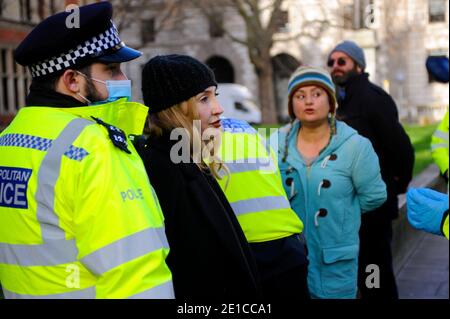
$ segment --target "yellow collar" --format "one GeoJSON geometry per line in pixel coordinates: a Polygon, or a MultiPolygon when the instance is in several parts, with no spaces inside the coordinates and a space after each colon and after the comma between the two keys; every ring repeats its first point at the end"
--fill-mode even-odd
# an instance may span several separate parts
{"type": "Polygon", "coordinates": [[[137,135],[142,135],[148,112],[148,107],[142,104],[135,102],[127,102],[126,97],[113,102],[92,106],[68,108],[58,108],[58,110],[64,111],[89,120],[92,120],[91,116],[98,118],[109,124],[117,127],[123,130],[128,135],[132,134],[137,135]]]}

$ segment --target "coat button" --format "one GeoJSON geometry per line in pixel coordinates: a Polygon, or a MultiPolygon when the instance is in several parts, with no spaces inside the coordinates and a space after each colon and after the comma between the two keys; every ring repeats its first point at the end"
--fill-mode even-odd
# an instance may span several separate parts
{"type": "Polygon", "coordinates": [[[326,209],[322,208],[320,209],[319,210],[319,217],[326,217],[328,215],[328,211],[326,209]]]}
{"type": "Polygon", "coordinates": [[[293,179],[294,178],[290,177],[288,178],[287,178],[285,182],[286,184],[286,185],[290,187],[292,185],[293,179]]]}
{"type": "Polygon", "coordinates": [[[328,180],[324,179],[322,183],[322,187],[324,188],[328,188],[331,187],[331,182],[328,180]]]}

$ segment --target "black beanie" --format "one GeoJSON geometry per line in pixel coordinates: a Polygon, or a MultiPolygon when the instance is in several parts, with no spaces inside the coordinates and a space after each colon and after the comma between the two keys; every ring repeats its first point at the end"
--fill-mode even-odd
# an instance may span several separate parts
{"type": "Polygon", "coordinates": [[[165,55],[163,56],[157,56],[149,60],[144,67],[142,75],[142,90],[144,102],[149,108],[149,113],[152,114],[164,110],[191,98],[202,92],[209,87],[217,85],[213,71],[206,65],[192,57],[184,55],[165,55]]]}

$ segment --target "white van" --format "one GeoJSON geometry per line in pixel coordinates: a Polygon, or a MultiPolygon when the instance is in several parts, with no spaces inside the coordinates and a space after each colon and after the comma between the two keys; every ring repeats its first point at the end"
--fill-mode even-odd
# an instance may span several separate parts
{"type": "Polygon", "coordinates": [[[261,123],[261,111],[257,106],[253,97],[248,88],[239,84],[227,83],[219,83],[217,92],[219,93],[218,100],[224,110],[223,116],[227,118],[231,118],[243,120],[253,124],[257,124],[261,123]]]}

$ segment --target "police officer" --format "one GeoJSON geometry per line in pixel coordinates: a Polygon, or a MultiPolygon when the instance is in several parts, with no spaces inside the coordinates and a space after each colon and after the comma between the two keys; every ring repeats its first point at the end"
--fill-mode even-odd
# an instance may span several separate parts
{"type": "Polygon", "coordinates": [[[444,117],[444,118],[438,126],[432,137],[431,145],[432,153],[432,157],[435,162],[439,168],[441,174],[444,178],[447,183],[449,179],[449,113],[448,109],[444,117]]]}
{"type": "Polygon", "coordinates": [[[222,170],[223,178],[218,181],[234,212],[245,235],[256,261],[260,275],[264,297],[268,300],[301,300],[310,298],[307,283],[307,267],[306,248],[300,238],[303,228],[303,223],[292,209],[282,184],[282,180],[274,152],[258,132],[245,121],[233,119],[223,119],[221,123],[223,128],[222,141],[220,149],[220,155],[225,164],[229,174],[222,170]]]}
{"type": "MultiPolygon", "coordinates": [[[[447,109],[446,114],[434,133],[432,137],[431,145],[432,155],[433,159],[439,168],[442,175],[448,184],[449,172],[448,173],[449,165],[449,113],[447,109]]],[[[449,60],[447,57],[437,56],[432,56],[427,58],[426,65],[427,70],[431,77],[440,83],[449,83],[449,60]]]]}
{"type": "Polygon", "coordinates": [[[79,7],[79,25],[72,28],[67,24],[70,12],[63,12],[50,17],[36,26],[15,51],[15,61],[30,69],[33,79],[25,107],[20,110],[11,124],[0,135],[0,278],[5,298],[173,298],[171,274],[165,262],[169,249],[165,235],[163,217],[158,201],[146,176],[145,168],[126,135],[142,133],[148,109],[140,104],[129,101],[131,93],[130,83],[121,70],[120,64],[137,58],[142,54],[124,45],[111,20],[113,7],[107,1],[79,7]]]}
{"type": "MultiPolygon", "coordinates": [[[[449,204],[448,194],[446,195],[430,189],[424,188],[415,189],[411,187],[407,194],[407,214],[409,222],[414,228],[438,235],[444,235],[448,240],[449,236],[449,222],[448,218],[449,204]]],[[[448,172],[449,156],[448,152],[449,146],[449,140],[448,131],[449,125],[448,110],[443,120],[439,125],[432,138],[431,145],[433,159],[438,166],[442,175],[448,183],[448,172]]],[[[433,56],[428,58],[425,65],[430,76],[440,83],[449,83],[449,60],[447,57],[433,56]]]]}

